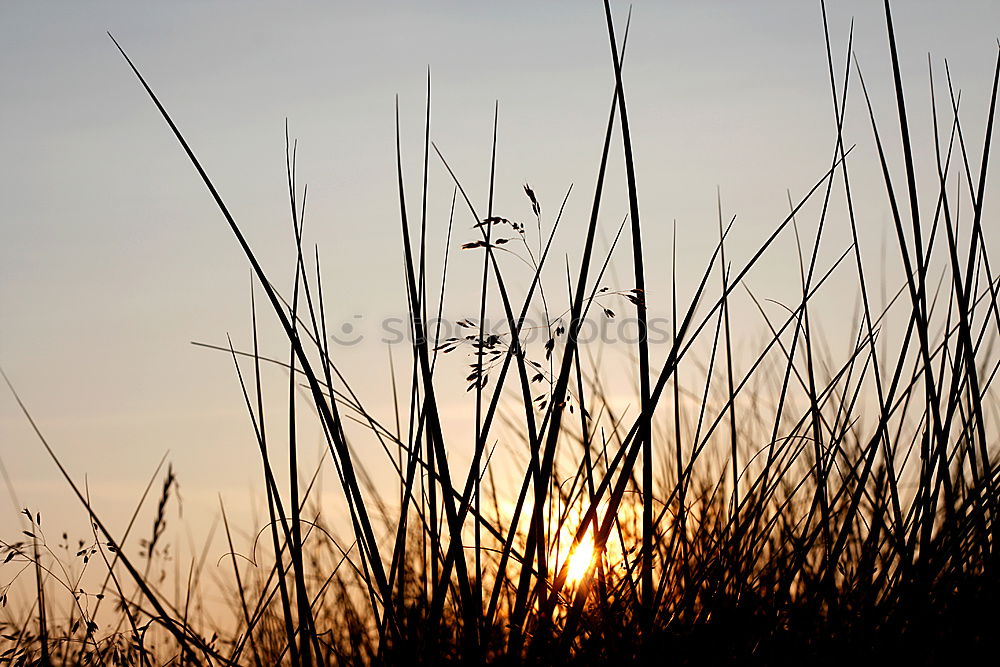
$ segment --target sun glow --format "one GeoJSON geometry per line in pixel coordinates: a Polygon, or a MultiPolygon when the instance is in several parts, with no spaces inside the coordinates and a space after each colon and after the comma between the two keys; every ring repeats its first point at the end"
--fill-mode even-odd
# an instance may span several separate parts
{"type": "Polygon", "coordinates": [[[592,531],[588,530],[581,541],[572,551],[568,559],[567,568],[567,580],[572,583],[578,582],[585,577],[595,558],[595,546],[592,531]]]}

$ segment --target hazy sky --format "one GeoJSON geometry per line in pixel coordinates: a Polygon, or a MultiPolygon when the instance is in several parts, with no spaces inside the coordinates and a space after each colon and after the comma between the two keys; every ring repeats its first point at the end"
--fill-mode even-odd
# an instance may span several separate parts
{"type": "MultiPolygon", "coordinates": [[[[277,283],[289,284],[293,265],[284,176],[284,121],[299,140],[299,178],[310,185],[307,235],[322,251],[331,323],[349,322],[368,337],[363,344],[342,350],[339,361],[373,408],[389,412],[387,349],[372,336],[380,318],[404,315],[393,146],[393,96],[399,94],[410,205],[417,206],[426,68],[433,76],[433,136],[477,203],[485,209],[494,100],[501,106],[496,213],[517,220],[531,217],[520,184],[531,183],[550,222],[568,185],[576,184],[559,242],[573,263],[589,205],[613,84],[603,10],[599,1],[502,2],[315,2],[5,3],[0,20],[0,362],[75,476],[88,476],[97,507],[120,520],[167,449],[177,469],[189,517],[216,511],[216,492],[233,505],[246,501],[259,477],[251,434],[231,362],[225,355],[191,346],[192,340],[223,344],[228,331],[241,347],[249,340],[248,268],[235,242],[203,186],[108,38],[110,29],[137,63],[187,136],[277,283]]],[[[739,263],[787,211],[786,189],[798,197],[828,169],[835,139],[819,2],[638,2],[634,6],[625,75],[639,177],[652,311],[666,310],[672,227],[677,222],[681,281],[702,267],[716,236],[716,186],[721,189],[726,217],[739,213],[732,258],[739,263]]],[[[968,125],[979,139],[996,55],[1000,2],[986,0],[949,3],[916,0],[895,3],[897,33],[916,137],[929,137],[927,54],[949,59],[968,125]]],[[[48,514],[50,526],[77,520],[67,491],[5,389],[0,390],[0,453],[21,502],[48,514]]],[[[887,134],[896,132],[884,21],[879,2],[829,2],[839,80],[852,16],[856,52],[887,134]]],[[[887,213],[859,91],[853,80],[847,127],[859,207],[865,211],[864,252],[877,259],[887,213]]],[[[473,315],[478,256],[454,254],[450,317],[473,315]]],[[[430,211],[436,273],[452,188],[439,162],[433,162],[430,211]]],[[[751,278],[764,297],[794,294],[794,269],[772,262],[751,278]]],[[[626,211],[617,151],[603,235],[609,237],[626,211]]],[[[831,236],[825,259],[842,253],[848,235],[842,224],[831,236]]],[[[452,246],[475,237],[464,210],[452,246]]],[[[611,285],[629,288],[626,254],[611,285]]],[[[0,528],[13,529],[16,512],[1,509],[0,528]]],[[[460,429],[468,420],[457,407],[452,418],[460,429]]],[[[615,3],[620,29],[628,4],[615,3]]],[[[286,355],[273,334],[269,353],[286,355]]],[[[273,374],[275,398],[281,397],[281,374],[273,374]]]]}

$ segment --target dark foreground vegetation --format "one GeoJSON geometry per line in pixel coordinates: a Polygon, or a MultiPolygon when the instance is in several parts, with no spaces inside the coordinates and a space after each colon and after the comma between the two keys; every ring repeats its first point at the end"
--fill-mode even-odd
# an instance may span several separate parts
{"type": "Polygon", "coordinates": [[[733,222],[718,209],[718,244],[684,296],[676,280],[655,290],[674,313],[670,343],[652,350],[643,335],[632,349],[635,407],[623,415],[608,398],[601,367],[579,337],[585,321],[628,314],[646,331],[645,257],[622,70],[628,28],[617,31],[605,4],[614,74],[606,135],[594,139],[600,161],[589,220],[544,216],[539,196],[524,186],[535,221],[508,220],[488,202],[473,202],[431,138],[429,81],[420,211],[408,210],[398,150],[400,221],[412,344],[408,364],[396,366],[397,414],[389,421],[368,411],[339,371],[330,346],[320,260],[303,239],[306,192],[297,184],[293,146],[287,151],[291,229],[298,248],[292,292],[279,294],[195,154],[132,61],[125,57],[205,184],[253,268],[252,349],[229,348],[257,440],[267,511],[254,559],[242,558],[226,519],[232,621],[197,612],[199,562],[174,596],[154,575],[164,512],[175,490],[172,471],[163,476],[155,524],[140,543],[139,528],[106,526],[90,508],[86,486],[60,466],[38,423],[35,431],[92,517],[92,538],[69,546],[47,537],[31,510],[25,535],[4,544],[5,579],[33,577],[34,599],[5,599],[1,662],[28,664],[229,664],[252,665],[507,663],[822,664],[881,658],[895,664],[950,664],[992,649],[998,621],[1000,540],[995,379],[1000,310],[983,212],[998,81],[994,76],[985,128],[963,127],[950,71],[930,70],[934,126],[935,187],[919,187],[888,2],[886,24],[896,108],[876,115],[849,41],[842,55],[826,38],[834,127],[828,165],[759,247],[734,253],[726,238],[733,222]],[[426,252],[446,227],[427,218],[427,171],[438,164],[454,178],[455,202],[446,230],[448,247],[482,255],[482,305],[460,336],[441,339],[432,326],[446,293],[447,267],[429,267],[426,252]],[[841,134],[849,94],[869,114],[890,216],[888,261],[901,265],[901,284],[879,284],[879,271],[863,262],[858,230],[882,213],[855,210],[851,192],[851,149],[841,134]],[[279,428],[266,418],[260,368],[278,363],[288,371],[287,407],[319,420],[346,507],[347,540],[318,518],[310,469],[300,465],[294,418],[279,428]],[[626,222],[607,231],[631,267],[630,289],[604,290],[610,252],[597,251],[607,163],[622,142],[629,208],[626,222]],[[461,444],[446,438],[435,387],[461,380],[435,371],[439,357],[466,354],[477,436],[461,444]],[[817,322],[828,281],[846,279],[856,291],[848,354],[834,354],[817,322]],[[798,265],[801,297],[781,310],[768,309],[744,281],[750,270],[769,260],[798,265]],[[738,355],[730,305],[736,297],[756,302],[767,335],[754,356],[738,355]],[[558,281],[543,284],[543,269],[556,260],[559,233],[585,238],[583,253],[558,281]],[[361,428],[397,476],[394,490],[369,478],[356,439],[361,428]],[[258,349],[258,316],[278,319],[289,344],[279,355],[258,349]],[[491,465],[500,439],[519,462],[514,485],[503,485],[491,465]],[[849,226],[853,242],[827,262],[820,246],[833,225],[849,226]],[[509,289],[510,252],[531,266],[526,290],[509,289]],[[532,312],[546,313],[544,341],[527,346],[524,321],[532,312]],[[484,331],[487,305],[503,314],[504,334],[484,331]],[[799,256],[773,257],[777,238],[796,238],[799,256]],[[98,586],[82,589],[83,572],[97,569],[98,586]],[[472,450],[472,466],[457,465],[453,452],[472,450]],[[902,153],[902,168],[889,164],[889,145],[902,153]],[[561,315],[549,309],[568,293],[569,308],[561,315]],[[846,215],[827,216],[834,201],[842,202],[846,215]],[[290,470],[271,465],[279,449],[290,470]]]}

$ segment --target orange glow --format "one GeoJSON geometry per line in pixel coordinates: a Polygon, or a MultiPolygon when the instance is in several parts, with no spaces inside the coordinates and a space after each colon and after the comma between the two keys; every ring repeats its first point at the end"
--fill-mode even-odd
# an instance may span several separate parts
{"type": "Polygon", "coordinates": [[[595,558],[594,539],[591,531],[587,531],[580,543],[572,551],[569,557],[567,567],[567,581],[570,583],[576,583],[585,577],[595,558]]]}

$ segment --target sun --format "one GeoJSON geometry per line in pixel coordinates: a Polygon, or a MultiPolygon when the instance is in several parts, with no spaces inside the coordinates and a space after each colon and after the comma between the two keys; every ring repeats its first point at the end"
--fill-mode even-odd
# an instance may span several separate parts
{"type": "Polygon", "coordinates": [[[585,577],[594,560],[595,554],[595,548],[592,532],[588,530],[580,542],[570,553],[567,564],[567,582],[576,583],[585,577]]]}

